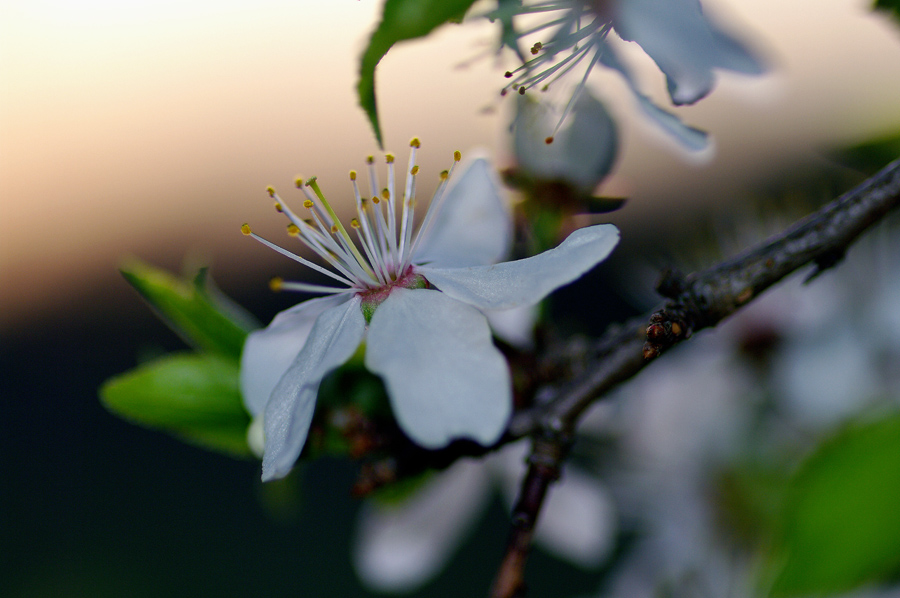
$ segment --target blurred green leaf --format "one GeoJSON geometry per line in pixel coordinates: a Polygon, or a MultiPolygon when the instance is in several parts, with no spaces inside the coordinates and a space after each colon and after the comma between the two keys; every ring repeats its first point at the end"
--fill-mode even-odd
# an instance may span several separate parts
{"type": "Polygon", "coordinates": [[[427,470],[419,474],[403,478],[390,484],[380,487],[373,492],[371,497],[383,505],[390,506],[402,506],[406,501],[411,499],[418,494],[435,475],[434,470],[427,470]]]}
{"type": "Polygon", "coordinates": [[[591,214],[598,214],[609,213],[621,209],[628,199],[624,198],[604,197],[594,196],[590,196],[585,199],[587,206],[587,212],[591,214]]]}
{"type": "Polygon", "coordinates": [[[900,0],[876,0],[873,4],[873,9],[880,10],[890,13],[894,19],[900,22],[900,0]]]}
{"type": "Polygon", "coordinates": [[[880,420],[850,426],[822,444],[801,466],[789,482],[777,532],[771,563],[773,575],[772,596],[820,595],[846,591],[867,583],[886,579],[900,571],[900,413],[880,420]]]}
{"type": "Polygon", "coordinates": [[[239,368],[235,361],[215,356],[182,353],[168,355],[108,380],[99,389],[101,400],[109,410],[126,419],[145,426],[162,429],[203,447],[238,456],[250,456],[245,438],[250,419],[243,405],[239,388],[239,368]]]}
{"type": "Polygon", "coordinates": [[[900,158],[900,131],[861,143],[856,145],[841,149],[836,152],[838,160],[844,164],[857,169],[868,175],[873,174],[889,163],[900,158]]]}
{"type": "Polygon", "coordinates": [[[183,280],[167,272],[132,258],[122,266],[120,270],[125,279],[136,289],[166,323],[189,344],[199,350],[216,353],[238,361],[246,337],[249,331],[256,327],[252,319],[223,295],[211,284],[205,268],[200,270],[194,280],[183,280]]]}
{"type": "Polygon", "coordinates": [[[386,0],[383,10],[382,19],[370,38],[369,43],[360,60],[360,76],[357,88],[360,104],[370,119],[379,147],[383,147],[383,138],[378,116],[375,89],[375,70],[377,65],[395,43],[426,36],[437,27],[449,22],[459,22],[475,0],[386,0]]]}

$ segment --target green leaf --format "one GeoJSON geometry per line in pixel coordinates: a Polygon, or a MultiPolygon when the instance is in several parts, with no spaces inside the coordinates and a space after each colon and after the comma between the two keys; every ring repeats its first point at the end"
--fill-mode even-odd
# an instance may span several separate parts
{"type": "Polygon", "coordinates": [[[238,456],[250,456],[245,438],[250,419],[243,405],[239,388],[239,368],[235,361],[211,355],[183,354],[168,355],[106,381],[99,391],[102,402],[112,412],[126,419],[145,426],[165,430],[188,441],[210,449],[238,456]]]}
{"type": "Polygon", "coordinates": [[[891,13],[894,19],[900,22],[900,0],[876,0],[873,4],[873,9],[891,13]]]}
{"type": "Polygon", "coordinates": [[[591,196],[584,199],[587,207],[587,212],[591,214],[598,214],[609,213],[621,209],[628,199],[624,198],[604,197],[595,196],[591,196]]]}
{"type": "Polygon", "coordinates": [[[360,76],[357,88],[360,105],[369,117],[379,147],[383,147],[383,138],[378,116],[375,92],[375,70],[377,65],[396,42],[424,37],[439,26],[449,22],[459,22],[475,0],[386,0],[383,10],[382,19],[370,38],[369,43],[360,60],[360,76]]]}
{"type": "Polygon", "coordinates": [[[890,134],[866,141],[853,146],[841,149],[836,152],[836,158],[844,164],[857,169],[866,174],[873,174],[900,156],[900,131],[896,131],[890,134]]]}
{"type": "Polygon", "coordinates": [[[850,426],[822,444],[800,467],[789,483],[770,565],[773,583],[771,593],[776,596],[819,595],[847,591],[867,583],[884,580],[900,571],[900,413],[881,420],[850,426]]]}
{"type": "Polygon", "coordinates": [[[218,291],[211,283],[205,269],[201,269],[193,280],[183,280],[163,270],[154,267],[135,259],[131,259],[123,265],[120,271],[125,278],[143,297],[166,323],[189,344],[199,350],[214,353],[238,360],[248,332],[257,326],[250,317],[218,291]]]}

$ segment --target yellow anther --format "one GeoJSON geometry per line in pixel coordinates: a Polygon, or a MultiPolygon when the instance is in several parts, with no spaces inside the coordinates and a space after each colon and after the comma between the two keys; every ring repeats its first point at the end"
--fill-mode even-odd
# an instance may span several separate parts
{"type": "Polygon", "coordinates": [[[455,150],[453,155],[454,157],[454,161],[459,162],[461,159],[461,153],[459,150],[455,150]]]}
{"type": "Polygon", "coordinates": [[[351,181],[355,181],[357,177],[357,173],[355,170],[351,170],[349,174],[350,178],[351,181]]]}
{"type": "Polygon", "coordinates": [[[421,144],[419,138],[415,137],[410,141],[410,147],[419,148],[421,147],[421,144]]]}
{"type": "Polygon", "coordinates": [[[545,138],[545,143],[549,145],[553,143],[554,139],[554,137],[552,136],[547,136],[549,137],[545,138]]]}
{"type": "Polygon", "coordinates": [[[295,187],[300,188],[303,186],[304,182],[303,178],[298,176],[299,177],[296,177],[294,182],[295,186],[295,187]]]}
{"type": "Polygon", "coordinates": [[[277,292],[281,291],[284,283],[283,279],[279,277],[273,277],[269,282],[270,291],[277,292]]]}
{"type": "Polygon", "coordinates": [[[274,207],[277,212],[282,213],[283,213],[283,209],[280,203],[276,201],[274,204],[274,207]]]}
{"type": "Polygon", "coordinates": [[[419,171],[419,167],[418,165],[414,165],[410,171],[410,174],[413,175],[417,175],[419,171]]]}
{"type": "Polygon", "coordinates": [[[372,202],[372,203],[376,204],[376,205],[380,203],[380,199],[376,196],[373,196],[371,200],[372,202]]]}
{"type": "Polygon", "coordinates": [[[287,231],[290,236],[298,236],[300,232],[300,229],[295,224],[291,223],[287,225],[287,231]]]}
{"type": "Polygon", "coordinates": [[[442,170],[439,176],[440,180],[444,181],[448,179],[449,175],[449,171],[445,170],[442,170]]]}
{"type": "Polygon", "coordinates": [[[314,206],[314,202],[312,200],[308,199],[306,199],[303,204],[305,208],[311,208],[314,206]]]}
{"type": "Polygon", "coordinates": [[[251,228],[250,227],[248,223],[244,223],[241,227],[241,232],[246,236],[248,236],[252,234],[251,228]]]}
{"type": "Polygon", "coordinates": [[[355,218],[350,221],[351,228],[357,229],[360,228],[360,224],[358,220],[355,218]]]}
{"type": "Polygon", "coordinates": [[[390,191],[386,188],[384,189],[383,189],[381,193],[382,197],[386,200],[389,200],[390,198],[390,191]]]}
{"type": "Polygon", "coordinates": [[[335,223],[331,228],[331,232],[334,234],[336,234],[339,230],[338,226],[335,223]]]}
{"type": "Polygon", "coordinates": [[[395,158],[395,156],[394,155],[389,153],[385,155],[386,163],[390,164],[394,162],[395,158]]]}
{"type": "Polygon", "coordinates": [[[368,164],[373,164],[374,162],[374,157],[370,155],[366,158],[367,165],[368,164]]]}
{"type": "Polygon", "coordinates": [[[271,197],[274,197],[276,192],[275,193],[275,189],[272,187],[270,186],[266,188],[266,190],[267,194],[271,197]]]}

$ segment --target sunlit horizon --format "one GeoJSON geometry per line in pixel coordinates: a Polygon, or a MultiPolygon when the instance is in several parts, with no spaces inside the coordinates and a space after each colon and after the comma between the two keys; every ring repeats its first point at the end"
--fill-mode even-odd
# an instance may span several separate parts
{"type": "MultiPolygon", "coordinates": [[[[236,275],[261,258],[237,230],[245,220],[264,232],[282,230],[264,191],[268,184],[286,190],[295,176],[316,174],[337,204],[349,190],[345,175],[378,149],[354,95],[358,55],[374,23],[379,2],[193,2],[8,2],[0,10],[0,51],[3,86],[0,97],[0,192],[5,233],[0,249],[0,326],[60,308],[108,275],[123,255],[170,259],[200,245],[211,254],[230,257],[223,269],[236,275]]],[[[708,129],[715,139],[716,156],[698,165],[638,120],[619,80],[605,73],[591,85],[609,104],[623,131],[622,153],[609,187],[632,195],[628,208],[617,219],[639,219],[649,206],[670,211],[680,197],[710,197],[716,190],[729,191],[785,164],[808,162],[830,146],[857,142],[900,125],[900,41],[885,19],[867,13],[868,2],[848,1],[826,5],[806,0],[785,4],[770,0],[752,3],[718,2],[710,6],[771,61],[772,74],[758,79],[724,75],[709,99],[678,111],[688,123],[708,129]]],[[[427,177],[446,167],[453,150],[484,146],[502,163],[510,158],[504,135],[510,106],[499,99],[503,67],[490,57],[462,69],[454,68],[493,43],[496,30],[485,21],[446,28],[425,41],[399,45],[379,66],[377,81],[387,148],[400,154],[411,136],[422,138],[423,194],[431,193],[427,177]]],[[[664,95],[663,79],[649,68],[642,82],[656,98],[664,95]]]]}

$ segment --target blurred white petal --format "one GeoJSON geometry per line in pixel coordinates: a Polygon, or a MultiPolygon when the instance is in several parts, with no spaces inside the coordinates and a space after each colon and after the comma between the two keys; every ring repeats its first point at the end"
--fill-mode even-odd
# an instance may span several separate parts
{"type": "Polygon", "coordinates": [[[406,592],[413,591],[437,575],[469,533],[486,505],[490,496],[489,474],[482,462],[464,459],[457,462],[446,471],[435,475],[425,486],[399,505],[386,505],[368,500],[359,511],[353,550],[353,561],[357,572],[363,582],[373,590],[385,592],[406,592]]]}

